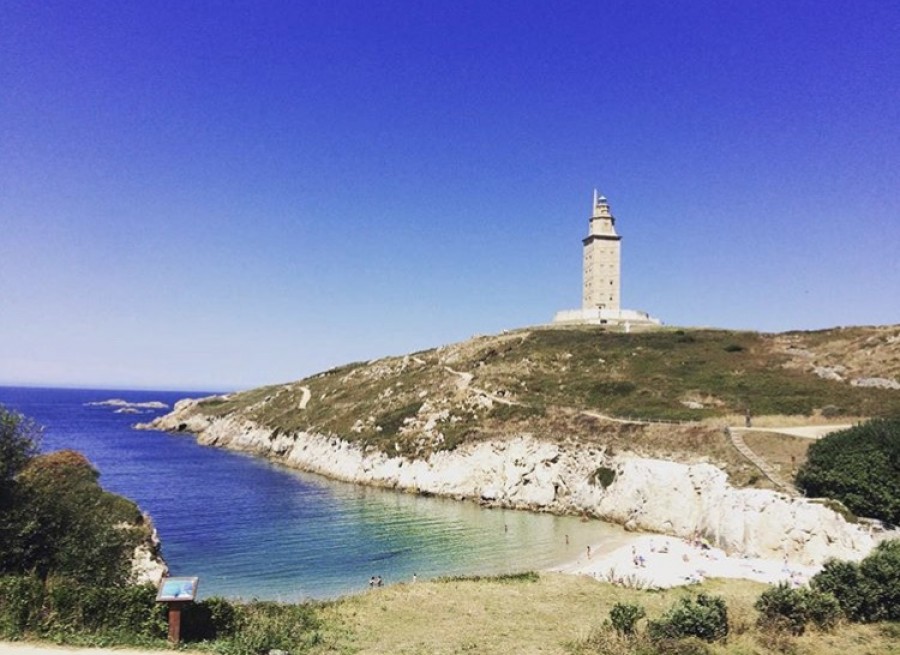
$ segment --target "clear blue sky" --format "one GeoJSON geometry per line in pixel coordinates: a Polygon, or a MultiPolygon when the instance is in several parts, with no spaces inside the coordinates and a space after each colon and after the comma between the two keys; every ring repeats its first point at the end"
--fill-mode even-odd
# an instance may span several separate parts
{"type": "Polygon", "coordinates": [[[777,331],[900,321],[900,3],[877,0],[817,1],[399,2],[294,1],[202,2],[0,1],[0,383],[227,390],[290,380],[345,362],[397,354],[552,319],[555,311],[580,305],[581,251],[594,186],[609,198],[623,242],[623,306],[651,312],[669,324],[777,331]]]}

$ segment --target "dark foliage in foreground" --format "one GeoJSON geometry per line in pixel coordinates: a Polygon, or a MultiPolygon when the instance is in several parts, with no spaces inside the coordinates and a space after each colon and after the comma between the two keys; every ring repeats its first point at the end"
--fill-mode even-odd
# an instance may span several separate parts
{"type": "Polygon", "coordinates": [[[826,563],[822,571],[811,579],[811,586],[818,591],[830,593],[835,597],[847,619],[858,622],[900,621],[900,539],[880,543],[874,551],[861,562],[857,563],[833,560],[826,563]]]}
{"type": "Polygon", "coordinates": [[[3,475],[0,485],[0,574],[31,573],[44,580],[57,576],[102,587],[123,586],[130,581],[132,558],[135,546],[148,536],[148,530],[136,505],[127,499],[104,491],[98,482],[99,475],[82,454],[68,450],[38,456],[36,438],[40,432],[26,419],[0,406],[0,471],[3,475]]]}
{"type": "Polygon", "coordinates": [[[811,445],[807,461],[797,473],[796,483],[808,496],[833,498],[839,500],[856,515],[876,518],[895,524],[900,524],[900,418],[873,420],[859,426],[831,434],[811,445]]]}
{"type": "Polygon", "coordinates": [[[723,598],[700,593],[695,599],[688,597],[682,598],[659,619],[648,623],[648,631],[651,638],[655,640],[677,639],[693,637],[709,642],[725,639],[728,633],[727,607],[723,598]]]}
{"type": "Polygon", "coordinates": [[[755,604],[755,608],[760,612],[759,623],[761,627],[785,630],[796,635],[803,634],[810,622],[825,631],[835,626],[842,614],[841,607],[833,594],[816,589],[801,588],[793,589],[785,582],[764,591],[755,604]]]}
{"type": "MultiPolygon", "coordinates": [[[[0,639],[39,638],[63,643],[100,645],[125,644],[162,646],[167,635],[166,606],[156,602],[156,589],[149,584],[106,588],[58,577],[43,579],[33,575],[0,576],[0,639]]],[[[269,602],[241,604],[218,598],[212,598],[186,606],[182,618],[182,642],[214,642],[216,650],[234,655],[254,655],[275,649],[300,654],[321,641],[320,624],[315,605],[307,604],[288,605],[269,602]]]]}

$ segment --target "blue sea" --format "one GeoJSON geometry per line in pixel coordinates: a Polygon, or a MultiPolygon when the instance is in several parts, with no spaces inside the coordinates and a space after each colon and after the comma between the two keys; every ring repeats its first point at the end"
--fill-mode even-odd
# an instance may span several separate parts
{"type": "Polygon", "coordinates": [[[381,576],[386,584],[441,576],[506,573],[547,568],[579,556],[589,544],[608,543],[611,549],[624,541],[624,534],[619,527],[600,522],[519,511],[482,508],[474,503],[418,496],[348,484],[285,468],[257,458],[200,445],[189,435],[133,430],[133,423],[148,421],[168,410],[144,410],[139,414],[116,413],[116,407],[90,404],[116,398],[135,403],[159,401],[171,407],[179,398],[208,395],[196,392],[65,389],[0,387],[0,403],[29,417],[44,427],[43,452],[69,448],[83,452],[100,472],[100,483],[108,490],[129,497],[151,515],[160,535],[171,574],[200,576],[200,595],[283,600],[324,599],[365,590],[371,576],[381,576]]]}

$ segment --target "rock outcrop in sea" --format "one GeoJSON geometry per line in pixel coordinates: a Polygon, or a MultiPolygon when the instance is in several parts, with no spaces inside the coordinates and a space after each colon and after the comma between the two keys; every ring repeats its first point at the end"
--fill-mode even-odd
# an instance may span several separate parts
{"type": "Polygon", "coordinates": [[[138,428],[194,433],[201,444],[252,453],[298,469],[344,481],[481,502],[489,505],[566,514],[583,514],[624,525],[626,529],[686,537],[699,535],[730,554],[783,559],[815,566],[828,558],[859,560],[871,550],[875,541],[865,526],[848,522],[839,514],[820,503],[767,490],[735,488],[729,484],[725,472],[708,463],[685,464],[619,452],[613,454],[603,447],[568,446],[539,439],[525,433],[506,439],[492,439],[464,444],[452,451],[440,451],[419,459],[391,455],[332,436],[306,432],[286,433],[261,426],[241,416],[209,417],[198,410],[198,400],[184,400],[176,404],[172,412],[138,428]]]}

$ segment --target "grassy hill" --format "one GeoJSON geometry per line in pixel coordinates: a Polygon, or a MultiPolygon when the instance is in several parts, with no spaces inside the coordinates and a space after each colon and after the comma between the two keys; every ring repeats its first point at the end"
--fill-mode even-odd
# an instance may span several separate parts
{"type": "Polygon", "coordinates": [[[747,408],[759,423],[766,416],[779,416],[781,421],[851,421],[862,417],[900,415],[900,389],[888,388],[900,378],[900,326],[839,328],[821,331],[774,334],[708,329],[663,329],[629,334],[600,327],[522,329],[402,356],[345,365],[293,383],[269,386],[203,401],[195,410],[212,416],[239,415],[281,432],[309,431],[333,435],[393,454],[422,456],[469,441],[526,432],[545,438],[610,445],[649,455],[681,459],[707,458],[733,470],[745,465],[722,438],[722,425],[742,423],[747,408]],[[667,422],[644,424],[616,421],[627,418],[667,422]]]}

